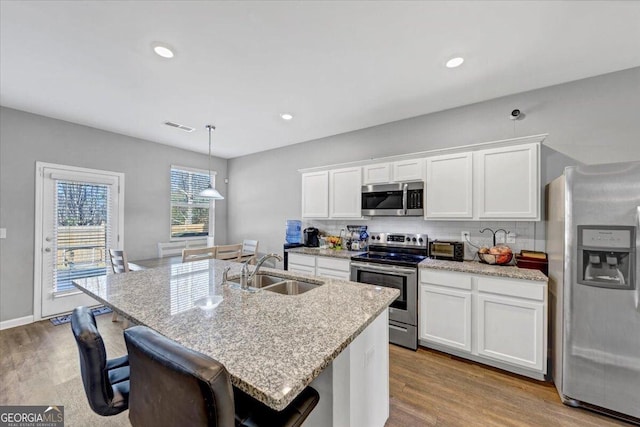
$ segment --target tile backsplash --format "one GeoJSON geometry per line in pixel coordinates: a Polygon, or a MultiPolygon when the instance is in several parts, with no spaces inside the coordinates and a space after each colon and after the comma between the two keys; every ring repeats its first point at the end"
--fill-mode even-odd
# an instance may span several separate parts
{"type": "MultiPolygon", "coordinates": [[[[544,227],[543,223],[515,221],[426,221],[421,217],[377,217],[367,220],[303,220],[303,228],[310,227],[317,227],[323,235],[339,235],[341,229],[346,229],[346,225],[367,225],[369,232],[416,233],[427,234],[430,239],[461,241],[461,231],[468,231],[470,235],[470,243],[465,241],[465,259],[474,259],[477,249],[472,246],[492,246],[492,234],[488,231],[480,234],[480,229],[489,228],[494,230],[503,229],[516,234],[515,243],[506,243],[516,253],[523,249],[530,250],[544,250],[544,241],[536,241],[536,227],[544,227]]],[[[501,231],[498,236],[502,235],[501,231]]]]}

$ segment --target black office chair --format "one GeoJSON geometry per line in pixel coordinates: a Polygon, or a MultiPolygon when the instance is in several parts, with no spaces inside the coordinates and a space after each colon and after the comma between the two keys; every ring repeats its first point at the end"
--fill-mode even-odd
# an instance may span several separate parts
{"type": "Polygon", "coordinates": [[[127,355],[115,359],[107,360],[104,343],[96,325],[95,317],[89,308],[83,306],[75,308],[71,316],[71,327],[79,350],[81,373],[85,392],[91,409],[98,414],[104,416],[114,415],[128,409],[129,395],[129,364],[127,355]]]}
{"type": "Polygon", "coordinates": [[[276,426],[297,427],[306,419],[318,402],[319,394],[309,386],[283,411],[275,411],[232,386],[228,373],[223,365],[207,356],[188,349],[144,326],[135,326],[124,331],[125,341],[128,349],[131,373],[131,393],[129,418],[133,426],[152,426],[157,427],[182,425],[197,426],[244,427],[276,426]]]}

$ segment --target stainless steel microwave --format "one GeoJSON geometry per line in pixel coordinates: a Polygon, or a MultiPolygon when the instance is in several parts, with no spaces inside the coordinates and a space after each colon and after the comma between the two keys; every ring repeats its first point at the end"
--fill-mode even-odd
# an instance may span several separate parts
{"type": "Polygon", "coordinates": [[[361,207],[363,216],[423,216],[424,212],[423,208],[424,204],[424,182],[408,182],[406,183],[380,184],[362,186],[362,205],[361,207]]]}

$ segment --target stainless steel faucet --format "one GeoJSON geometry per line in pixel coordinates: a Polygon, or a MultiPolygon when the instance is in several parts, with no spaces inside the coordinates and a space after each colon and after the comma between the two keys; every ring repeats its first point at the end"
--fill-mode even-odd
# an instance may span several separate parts
{"type": "Polygon", "coordinates": [[[241,271],[240,280],[241,289],[249,290],[249,283],[258,272],[261,268],[262,264],[270,258],[274,258],[278,260],[278,261],[282,261],[283,259],[279,254],[273,253],[265,255],[258,260],[255,268],[253,272],[249,274],[248,266],[249,260],[244,263],[241,271]]]}
{"type": "Polygon", "coordinates": [[[224,269],[222,279],[222,284],[225,285],[228,279],[228,274],[231,268],[231,266],[228,266],[224,269]]]}

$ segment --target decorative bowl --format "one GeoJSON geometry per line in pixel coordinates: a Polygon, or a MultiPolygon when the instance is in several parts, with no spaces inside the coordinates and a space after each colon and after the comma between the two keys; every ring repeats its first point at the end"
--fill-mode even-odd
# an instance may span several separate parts
{"type": "Polygon", "coordinates": [[[481,262],[492,265],[506,265],[511,262],[514,254],[510,252],[502,254],[498,254],[482,253],[478,252],[478,256],[481,262]]]}

